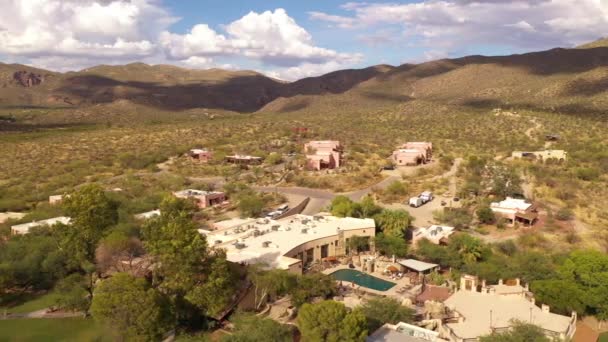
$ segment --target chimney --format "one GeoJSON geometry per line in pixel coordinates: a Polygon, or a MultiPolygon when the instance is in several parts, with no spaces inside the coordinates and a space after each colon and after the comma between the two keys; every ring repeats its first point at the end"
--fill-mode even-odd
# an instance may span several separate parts
{"type": "Polygon", "coordinates": [[[503,279],[499,279],[498,285],[503,285],[503,279]]]}
{"type": "Polygon", "coordinates": [[[516,278],[515,281],[516,281],[516,285],[519,286],[521,284],[520,279],[521,278],[516,278]]]}
{"type": "Polygon", "coordinates": [[[481,287],[484,288],[486,288],[486,281],[484,278],[481,283],[481,287]]]}
{"type": "Polygon", "coordinates": [[[572,311],[571,316],[571,317],[575,322],[577,319],[577,315],[576,311],[572,311]]]}
{"type": "Polygon", "coordinates": [[[546,305],[547,304],[542,304],[541,307],[542,312],[545,313],[550,313],[550,306],[546,305]]]}
{"type": "Polygon", "coordinates": [[[529,285],[527,282],[524,286],[524,290],[527,291],[529,291],[529,285]]]}

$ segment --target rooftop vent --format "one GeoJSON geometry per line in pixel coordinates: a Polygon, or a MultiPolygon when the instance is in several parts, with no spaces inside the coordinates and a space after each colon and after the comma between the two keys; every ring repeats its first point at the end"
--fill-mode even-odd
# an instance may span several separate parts
{"type": "Polygon", "coordinates": [[[243,249],[247,246],[243,243],[238,242],[234,244],[235,248],[238,249],[243,249]]]}
{"type": "Polygon", "coordinates": [[[267,248],[270,246],[271,242],[272,241],[265,241],[262,243],[262,247],[267,248]]]}
{"type": "Polygon", "coordinates": [[[278,231],[280,227],[280,225],[274,225],[271,227],[272,231],[278,231]]]}
{"type": "Polygon", "coordinates": [[[216,244],[221,244],[222,242],[222,240],[216,240],[215,239],[214,244],[218,245],[216,244]]]}
{"type": "Polygon", "coordinates": [[[307,234],[308,230],[308,228],[302,228],[301,231],[302,234],[307,234]]]}
{"type": "Polygon", "coordinates": [[[256,237],[260,235],[262,235],[262,233],[260,231],[256,229],[256,230],[253,231],[253,236],[256,237]]]}

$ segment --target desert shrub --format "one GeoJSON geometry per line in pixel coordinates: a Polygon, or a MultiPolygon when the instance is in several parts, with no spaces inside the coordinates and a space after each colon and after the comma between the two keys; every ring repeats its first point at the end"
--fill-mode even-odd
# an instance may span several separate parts
{"type": "Polygon", "coordinates": [[[560,221],[566,221],[571,220],[574,216],[574,212],[569,208],[562,208],[558,210],[555,215],[555,218],[560,221]]]}

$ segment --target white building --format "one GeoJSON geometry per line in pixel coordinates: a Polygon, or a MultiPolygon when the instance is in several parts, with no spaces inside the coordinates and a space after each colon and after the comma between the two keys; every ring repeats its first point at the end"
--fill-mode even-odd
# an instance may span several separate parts
{"type": "Polygon", "coordinates": [[[135,218],[141,220],[146,220],[161,215],[161,213],[159,209],[155,209],[157,210],[154,210],[138,214],[134,215],[135,218]]]}
{"type": "Polygon", "coordinates": [[[272,220],[267,218],[238,220],[230,220],[224,223],[215,223],[215,227],[220,229],[212,231],[198,230],[201,234],[205,235],[209,244],[217,248],[222,248],[226,250],[228,260],[235,263],[254,264],[265,264],[270,268],[278,268],[301,274],[303,265],[329,257],[344,255],[348,252],[348,239],[354,235],[371,237],[375,236],[375,223],[373,219],[340,218],[332,216],[317,216],[295,215],[281,220],[272,220]]]}
{"type": "Polygon", "coordinates": [[[422,239],[426,239],[435,244],[443,243],[448,239],[450,235],[454,233],[454,227],[446,226],[432,225],[426,228],[423,227],[415,229],[412,233],[412,244],[416,244],[422,239]]]}
{"type": "Polygon", "coordinates": [[[52,226],[59,223],[65,224],[69,224],[71,219],[68,217],[56,217],[48,219],[45,220],[37,221],[11,226],[11,234],[16,235],[21,235],[28,234],[31,228],[45,226],[52,226]]]}
{"type": "Polygon", "coordinates": [[[519,220],[529,224],[533,224],[537,217],[537,215],[533,210],[533,206],[531,203],[527,203],[524,199],[518,199],[507,197],[506,199],[500,202],[492,202],[490,205],[490,209],[496,214],[510,221],[510,223],[515,223],[515,221],[519,220]]]}
{"type": "Polygon", "coordinates": [[[542,328],[545,334],[549,337],[558,340],[569,340],[574,335],[576,328],[577,315],[574,311],[571,316],[567,316],[551,313],[549,306],[543,305],[539,308],[526,287],[522,287],[517,280],[512,286],[504,284],[485,286],[485,281],[481,286],[481,291],[478,291],[477,277],[462,276],[460,290],[456,292],[444,302],[451,313],[450,323],[445,324],[443,333],[452,341],[475,341],[481,336],[488,335],[494,332],[500,332],[508,330],[515,321],[519,321],[536,325],[542,328]]]}
{"type": "Polygon", "coordinates": [[[417,326],[401,322],[394,325],[390,324],[385,324],[369,336],[367,337],[366,342],[436,342],[447,341],[438,337],[440,333],[417,326]]]}

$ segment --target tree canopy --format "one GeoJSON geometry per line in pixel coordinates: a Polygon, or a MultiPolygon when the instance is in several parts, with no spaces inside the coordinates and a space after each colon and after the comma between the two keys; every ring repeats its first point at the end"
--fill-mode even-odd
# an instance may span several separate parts
{"type": "Polygon", "coordinates": [[[407,255],[408,250],[408,246],[405,239],[400,237],[388,235],[388,236],[383,233],[378,233],[374,239],[374,244],[377,251],[384,255],[390,256],[403,257],[407,255]]]}
{"type": "Polygon", "coordinates": [[[170,314],[167,301],[154,289],[150,288],[145,280],[123,273],[117,273],[109,279],[105,280],[95,289],[91,311],[94,318],[103,324],[109,326],[118,333],[120,337],[129,340],[137,341],[160,340],[163,334],[169,331],[173,326],[173,321],[170,314]]]}
{"type": "Polygon", "coordinates": [[[396,237],[405,238],[407,230],[413,221],[415,219],[407,211],[403,210],[391,210],[385,209],[379,214],[375,216],[377,228],[387,236],[391,236],[396,237]]]}
{"type": "Polygon", "coordinates": [[[304,304],[300,310],[298,316],[298,325],[304,339],[308,341],[347,342],[365,341],[368,334],[366,316],[359,310],[355,310],[349,313],[344,304],[333,301],[323,301],[315,304],[304,304]]]}
{"type": "Polygon", "coordinates": [[[205,238],[199,234],[192,219],[191,207],[186,201],[172,197],[167,197],[160,206],[161,213],[159,217],[148,222],[143,229],[145,248],[154,258],[158,266],[154,268],[154,284],[164,293],[168,294],[177,303],[185,301],[196,307],[203,313],[209,315],[215,315],[231,298],[235,290],[234,274],[226,262],[223,254],[218,251],[211,253],[205,238]]]}
{"type": "Polygon", "coordinates": [[[281,324],[271,319],[259,317],[253,314],[237,313],[231,320],[235,327],[232,334],[226,336],[221,339],[222,342],[252,342],[265,341],[288,342],[293,341],[291,329],[287,326],[281,324]]]}
{"type": "Polygon", "coordinates": [[[376,330],[386,323],[395,324],[399,322],[411,322],[415,313],[413,309],[401,305],[396,299],[388,297],[378,297],[367,300],[362,306],[361,310],[367,319],[368,326],[368,330],[370,333],[376,330]]]}
{"type": "Polygon", "coordinates": [[[594,315],[600,319],[608,319],[608,255],[597,251],[589,250],[573,251],[557,270],[556,278],[536,281],[532,283],[532,288],[539,301],[547,304],[561,313],[568,314],[573,310],[582,313],[594,315]]]}

